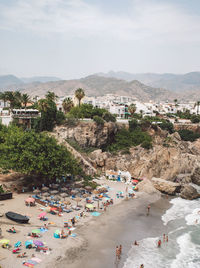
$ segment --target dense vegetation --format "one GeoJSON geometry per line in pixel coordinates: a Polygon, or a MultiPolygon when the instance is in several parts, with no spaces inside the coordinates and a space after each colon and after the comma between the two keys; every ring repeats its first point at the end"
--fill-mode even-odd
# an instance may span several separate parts
{"type": "Polygon", "coordinates": [[[55,139],[51,137],[44,133],[37,133],[33,131],[24,131],[20,128],[12,125],[7,127],[0,125],[0,167],[7,170],[11,169],[15,171],[20,172],[27,175],[33,175],[38,176],[41,180],[48,181],[52,181],[64,175],[69,174],[78,174],[80,170],[75,160],[71,155],[71,154],[66,148],[62,146],[57,144],[55,139]]]}
{"type": "Polygon", "coordinates": [[[74,118],[78,119],[83,118],[89,118],[94,119],[95,123],[96,122],[98,121],[97,116],[102,119],[101,122],[105,122],[103,121],[110,122],[115,122],[117,118],[105,109],[95,107],[91,104],[81,104],[80,106],[72,107],[71,108],[69,112],[67,114],[67,118],[74,118]],[[96,120],[95,118],[96,116],[96,120]]]}
{"type": "Polygon", "coordinates": [[[126,153],[128,152],[130,147],[140,145],[144,148],[148,149],[152,148],[152,139],[146,130],[147,126],[147,125],[144,124],[147,122],[138,123],[137,120],[132,120],[130,121],[129,122],[129,129],[123,128],[119,130],[114,138],[114,140],[112,144],[108,145],[107,150],[111,152],[122,151],[126,153]]]}
{"type": "Polygon", "coordinates": [[[199,134],[187,129],[181,129],[183,130],[179,130],[178,132],[182,140],[186,141],[190,141],[192,142],[199,138],[200,138],[200,134],[199,134]]]}

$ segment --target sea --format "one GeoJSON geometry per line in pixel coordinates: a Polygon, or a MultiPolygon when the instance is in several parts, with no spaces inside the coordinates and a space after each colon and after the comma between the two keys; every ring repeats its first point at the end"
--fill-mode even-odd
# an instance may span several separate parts
{"type": "MultiPolygon", "coordinates": [[[[170,200],[171,207],[165,211],[164,215],[162,215],[162,221],[168,236],[168,242],[163,242],[163,237],[149,237],[139,241],[139,246],[132,246],[128,253],[128,256],[124,264],[123,268],[140,268],[141,263],[146,268],[200,268],[200,199],[192,200],[192,201],[183,199],[179,197],[170,200]],[[162,244],[160,248],[157,247],[157,242],[160,238],[162,240],[162,244]]],[[[200,189],[198,186],[198,192],[200,189]]]]}

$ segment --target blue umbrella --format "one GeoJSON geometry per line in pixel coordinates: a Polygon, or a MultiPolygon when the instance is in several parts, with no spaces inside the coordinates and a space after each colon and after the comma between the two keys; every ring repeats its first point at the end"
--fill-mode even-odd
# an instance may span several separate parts
{"type": "Polygon", "coordinates": [[[27,240],[25,243],[26,249],[29,245],[33,245],[33,240],[27,240]]]}

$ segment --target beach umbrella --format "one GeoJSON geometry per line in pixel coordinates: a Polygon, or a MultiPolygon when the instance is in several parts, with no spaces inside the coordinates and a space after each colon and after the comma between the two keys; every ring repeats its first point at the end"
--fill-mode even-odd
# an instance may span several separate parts
{"type": "Polygon", "coordinates": [[[58,195],[55,195],[53,198],[53,200],[58,201],[61,199],[58,195]]]}
{"type": "Polygon", "coordinates": [[[35,199],[31,197],[28,198],[24,201],[27,203],[35,203],[35,199]]]}
{"type": "Polygon", "coordinates": [[[49,187],[44,186],[43,188],[42,186],[42,191],[48,191],[49,189],[49,187]]]}
{"type": "Polygon", "coordinates": [[[85,189],[89,191],[93,190],[92,189],[92,187],[90,186],[85,186],[85,189]]]}
{"type": "Polygon", "coordinates": [[[26,249],[29,245],[33,245],[33,240],[28,240],[26,242],[25,240],[25,245],[26,249]]]}
{"type": "Polygon", "coordinates": [[[46,192],[41,195],[45,197],[47,197],[51,195],[47,192],[46,192]]]}
{"type": "Polygon", "coordinates": [[[136,184],[140,181],[134,179],[133,181],[132,179],[132,183],[136,184]]]}
{"type": "Polygon", "coordinates": [[[38,189],[37,189],[33,191],[34,194],[38,194],[42,192],[38,189]]]}
{"type": "Polygon", "coordinates": [[[59,184],[52,184],[52,187],[50,188],[57,189],[59,186],[59,184]]]}
{"type": "Polygon", "coordinates": [[[38,217],[41,218],[45,216],[46,214],[46,212],[42,212],[41,215],[40,213],[38,217]]]}
{"type": "Polygon", "coordinates": [[[52,190],[54,191],[50,191],[50,192],[52,195],[60,193],[56,190],[52,190]]]}
{"type": "Polygon", "coordinates": [[[91,204],[86,204],[86,207],[90,209],[93,209],[95,207],[91,204]]]}
{"type": "Polygon", "coordinates": [[[37,246],[44,246],[44,243],[43,242],[38,240],[34,240],[33,243],[37,246]]]}
{"type": "Polygon", "coordinates": [[[61,193],[60,195],[63,199],[64,197],[64,201],[65,199],[68,195],[65,193],[61,193]]]}
{"type": "Polygon", "coordinates": [[[73,199],[77,202],[77,207],[78,205],[78,203],[81,202],[82,199],[77,197],[78,198],[73,199]]]}
{"type": "Polygon", "coordinates": [[[9,244],[10,240],[6,239],[2,239],[1,241],[0,239],[0,243],[3,244],[9,244]]]}
{"type": "Polygon", "coordinates": [[[40,233],[40,229],[36,229],[32,230],[32,233],[36,234],[40,233]]]}
{"type": "Polygon", "coordinates": [[[62,187],[61,190],[63,192],[68,191],[68,188],[66,187],[62,187]]]}
{"type": "Polygon", "coordinates": [[[87,194],[83,194],[83,197],[86,198],[90,196],[90,195],[86,193],[87,194]]]}
{"type": "Polygon", "coordinates": [[[67,200],[63,202],[66,206],[71,204],[71,201],[69,200],[67,200]]]}

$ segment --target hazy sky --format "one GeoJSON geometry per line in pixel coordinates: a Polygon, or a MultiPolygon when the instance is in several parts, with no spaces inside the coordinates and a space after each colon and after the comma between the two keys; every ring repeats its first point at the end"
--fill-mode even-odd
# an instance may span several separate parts
{"type": "Polygon", "coordinates": [[[181,73],[193,71],[200,71],[200,0],[0,0],[0,74],[12,73],[18,76],[30,76],[47,75],[56,76],[67,79],[81,77],[98,72],[117,71],[121,70],[134,73],[145,72],[168,72],[181,73]]]}

